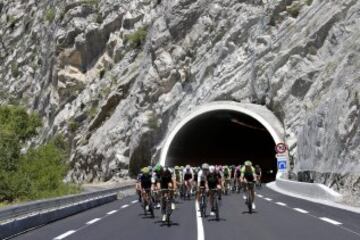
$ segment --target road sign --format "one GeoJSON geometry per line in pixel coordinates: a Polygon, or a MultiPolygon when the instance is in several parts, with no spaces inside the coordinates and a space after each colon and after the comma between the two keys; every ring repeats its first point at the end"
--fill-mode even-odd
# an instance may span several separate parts
{"type": "Polygon", "coordinates": [[[280,161],[278,158],[277,164],[279,173],[280,172],[286,172],[287,166],[287,161],[282,159],[280,161]]]}
{"type": "Polygon", "coordinates": [[[275,148],[276,152],[279,153],[285,153],[287,151],[287,147],[285,143],[278,143],[275,148]]]}

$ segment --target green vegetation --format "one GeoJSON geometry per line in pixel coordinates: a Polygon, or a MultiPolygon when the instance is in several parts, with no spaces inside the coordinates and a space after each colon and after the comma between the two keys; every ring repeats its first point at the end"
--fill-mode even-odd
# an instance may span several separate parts
{"type": "Polygon", "coordinates": [[[148,124],[151,129],[155,129],[158,128],[158,118],[155,112],[151,112],[151,114],[149,114],[148,123],[148,124]]]}
{"type": "Polygon", "coordinates": [[[75,133],[76,131],[79,127],[79,123],[77,122],[72,118],[71,118],[68,123],[68,130],[69,128],[70,132],[75,133]]]}
{"type": "Polygon", "coordinates": [[[137,48],[141,47],[141,46],[144,42],[146,38],[147,34],[147,27],[141,27],[135,32],[126,36],[125,39],[125,43],[129,44],[130,47],[134,49],[137,48]]]}
{"type": "Polygon", "coordinates": [[[16,78],[20,75],[20,71],[19,71],[17,63],[15,61],[11,63],[11,72],[13,77],[16,78]]]}
{"type": "Polygon", "coordinates": [[[68,169],[66,162],[69,156],[69,144],[60,136],[55,137],[46,144],[42,145],[37,148],[31,148],[24,154],[21,150],[26,146],[26,142],[37,135],[37,128],[41,126],[41,121],[37,114],[28,114],[24,108],[13,106],[0,106],[0,204],[2,206],[22,201],[59,196],[79,192],[79,187],[64,183],[63,179],[68,169]]]}
{"type": "Polygon", "coordinates": [[[312,4],[313,0],[305,0],[305,3],[309,6],[312,4]]]}
{"type": "Polygon", "coordinates": [[[100,1],[98,0],[83,0],[82,3],[85,4],[93,6],[98,7],[100,1]]]}
{"type": "Polygon", "coordinates": [[[300,2],[294,2],[293,4],[287,7],[286,8],[287,13],[292,17],[295,18],[297,18],[299,14],[302,7],[302,3],[300,2]]]}
{"type": "Polygon", "coordinates": [[[48,8],[46,11],[45,15],[45,19],[50,23],[52,23],[55,18],[56,14],[56,12],[54,8],[48,8]]]}

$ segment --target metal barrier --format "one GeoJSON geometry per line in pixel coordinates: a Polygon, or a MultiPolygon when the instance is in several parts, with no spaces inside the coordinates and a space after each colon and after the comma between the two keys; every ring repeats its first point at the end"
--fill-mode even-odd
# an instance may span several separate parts
{"type": "Polygon", "coordinates": [[[14,206],[11,206],[0,209],[0,224],[3,224],[17,218],[23,218],[34,213],[38,214],[42,212],[45,212],[78,204],[95,199],[109,196],[117,193],[117,192],[129,189],[135,185],[131,184],[115,188],[98,191],[97,192],[85,193],[74,195],[49,199],[30,202],[14,206]]]}

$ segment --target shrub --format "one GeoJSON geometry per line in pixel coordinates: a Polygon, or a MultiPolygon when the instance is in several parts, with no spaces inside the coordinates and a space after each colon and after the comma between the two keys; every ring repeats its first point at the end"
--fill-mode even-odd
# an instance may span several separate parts
{"type": "Polygon", "coordinates": [[[19,72],[18,66],[16,62],[12,62],[11,67],[11,72],[13,77],[16,78],[20,75],[20,70],[19,72]]]}
{"type": "Polygon", "coordinates": [[[131,48],[138,48],[142,45],[146,38],[147,34],[147,27],[141,27],[135,32],[126,36],[125,38],[125,42],[130,45],[131,48]]]}
{"type": "Polygon", "coordinates": [[[305,3],[309,6],[312,4],[313,0],[305,0],[305,3]]]}
{"type": "Polygon", "coordinates": [[[286,8],[287,13],[292,17],[295,18],[297,18],[299,14],[302,7],[302,4],[298,2],[296,2],[286,8]]]}
{"type": "Polygon", "coordinates": [[[56,14],[56,12],[54,8],[48,8],[46,11],[45,15],[45,19],[50,23],[52,23],[55,18],[56,14]]]}
{"type": "Polygon", "coordinates": [[[70,119],[68,123],[68,128],[70,132],[75,133],[76,131],[79,127],[78,121],[77,123],[74,119],[70,119]]]}

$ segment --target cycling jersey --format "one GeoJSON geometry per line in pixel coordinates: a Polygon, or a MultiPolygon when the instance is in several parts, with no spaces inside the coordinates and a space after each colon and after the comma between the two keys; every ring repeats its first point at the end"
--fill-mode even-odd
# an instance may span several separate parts
{"type": "Polygon", "coordinates": [[[241,177],[243,177],[249,182],[253,182],[255,180],[254,177],[255,172],[255,168],[251,166],[252,167],[247,168],[246,166],[243,166],[240,171],[241,173],[241,177]]]}
{"type": "Polygon", "coordinates": [[[225,179],[228,179],[229,177],[229,169],[227,168],[225,168],[223,174],[225,179]]]}
{"type": "Polygon", "coordinates": [[[255,168],[255,171],[256,175],[261,175],[261,168],[255,168]]]}
{"type": "Polygon", "coordinates": [[[172,182],[172,177],[173,177],[171,172],[169,171],[171,170],[165,170],[167,171],[162,171],[160,174],[160,180],[159,178],[160,184],[161,189],[168,189],[168,184],[172,182]]]}
{"type": "Polygon", "coordinates": [[[150,189],[152,184],[152,178],[151,174],[143,174],[140,179],[141,185],[142,188],[145,189],[150,189]]]}
{"type": "Polygon", "coordinates": [[[197,181],[198,186],[203,187],[205,187],[206,177],[205,172],[204,174],[203,170],[201,170],[198,172],[198,176],[197,181]]]}
{"type": "Polygon", "coordinates": [[[219,181],[219,174],[214,172],[215,173],[209,173],[207,177],[207,180],[209,189],[212,189],[216,188],[219,181]]]}
{"type": "Polygon", "coordinates": [[[183,171],[184,181],[187,181],[193,178],[193,172],[190,168],[190,170],[186,170],[186,169],[183,171]]]}

